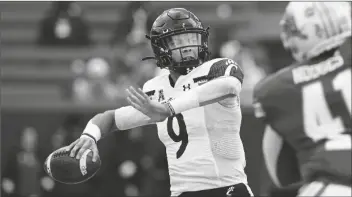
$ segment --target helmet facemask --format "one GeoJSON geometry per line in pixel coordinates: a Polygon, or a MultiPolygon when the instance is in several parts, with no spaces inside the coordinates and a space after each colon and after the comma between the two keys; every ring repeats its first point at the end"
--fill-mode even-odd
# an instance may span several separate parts
{"type": "Polygon", "coordinates": [[[152,47],[156,56],[157,65],[162,68],[167,68],[176,72],[182,75],[186,75],[193,69],[198,66],[202,63],[207,60],[208,56],[208,49],[207,45],[208,35],[208,30],[192,28],[193,29],[183,29],[175,30],[171,32],[165,32],[161,35],[153,38],[151,38],[152,43],[152,47]]]}

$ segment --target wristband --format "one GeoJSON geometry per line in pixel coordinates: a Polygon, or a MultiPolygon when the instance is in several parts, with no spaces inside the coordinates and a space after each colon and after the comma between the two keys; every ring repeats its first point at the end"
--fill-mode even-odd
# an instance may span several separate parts
{"type": "Polygon", "coordinates": [[[95,124],[90,121],[89,121],[87,125],[82,134],[82,135],[84,134],[93,138],[96,142],[100,140],[101,136],[101,132],[99,127],[95,124]]]}
{"type": "Polygon", "coordinates": [[[93,139],[95,143],[97,143],[96,139],[91,135],[87,133],[82,133],[81,136],[83,136],[84,135],[89,137],[93,139]]]}
{"type": "Polygon", "coordinates": [[[177,115],[175,114],[175,110],[174,109],[170,103],[171,102],[166,102],[165,104],[169,110],[172,116],[173,116],[177,115]]]}

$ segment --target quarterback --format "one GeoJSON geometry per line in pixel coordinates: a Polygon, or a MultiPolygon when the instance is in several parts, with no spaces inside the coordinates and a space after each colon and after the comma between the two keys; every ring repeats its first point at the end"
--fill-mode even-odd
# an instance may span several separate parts
{"type": "Polygon", "coordinates": [[[266,125],[263,142],[263,147],[265,162],[269,173],[276,186],[292,191],[291,196],[347,196],[351,196],[351,75],[351,63],[349,58],[339,51],[339,47],[351,38],[351,5],[347,2],[290,2],[281,21],[281,39],[285,48],[291,52],[297,63],[282,69],[268,77],[258,84],[254,91],[254,106],[256,116],[264,121],[266,125]],[[293,151],[297,160],[283,161],[284,157],[288,158],[288,152],[279,152],[285,150],[284,145],[293,151]]]}
{"type": "Polygon", "coordinates": [[[72,157],[80,158],[85,149],[91,149],[94,153],[93,159],[98,155],[96,142],[113,130],[124,130],[149,124],[157,124],[158,134],[166,149],[171,188],[171,196],[191,197],[196,196],[217,196],[221,197],[242,196],[252,196],[244,170],[246,163],[244,150],[240,135],[240,128],[242,116],[239,99],[243,77],[242,69],[233,60],[224,58],[209,60],[208,41],[208,28],[204,29],[199,19],[191,12],[182,8],[174,8],[165,11],[156,19],[152,26],[150,35],[146,37],[150,40],[157,66],[168,69],[169,73],[159,75],[145,83],[142,89],[131,87],[127,89],[129,106],[103,112],[96,115],[88,123],[80,138],[67,147],[71,152],[72,157]]]}

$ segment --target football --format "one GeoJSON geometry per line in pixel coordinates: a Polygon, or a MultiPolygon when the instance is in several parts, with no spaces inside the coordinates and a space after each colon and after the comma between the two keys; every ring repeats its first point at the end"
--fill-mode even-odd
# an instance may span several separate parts
{"type": "Polygon", "coordinates": [[[65,149],[66,148],[62,148],[55,151],[48,156],[44,164],[44,169],[47,174],[55,180],[62,183],[67,184],[76,184],[81,183],[86,181],[92,177],[97,173],[101,166],[101,162],[100,158],[95,162],[92,161],[92,151],[88,149],[84,152],[82,156],[79,160],[74,157],[69,156],[70,152],[65,149]]]}

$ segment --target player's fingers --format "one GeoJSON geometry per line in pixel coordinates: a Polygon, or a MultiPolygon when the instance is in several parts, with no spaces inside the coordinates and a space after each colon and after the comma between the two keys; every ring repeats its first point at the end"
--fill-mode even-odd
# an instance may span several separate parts
{"type": "Polygon", "coordinates": [[[146,115],[147,117],[148,115],[146,114],[148,114],[146,110],[144,109],[146,108],[144,108],[139,105],[135,103],[128,97],[127,100],[129,104],[137,110],[146,115]]]}
{"type": "Polygon", "coordinates": [[[137,102],[136,98],[130,95],[128,95],[127,100],[131,105],[137,109],[137,108],[141,108],[142,104],[138,101],[137,102]]]}
{"type": "Polygon", "coordinates": [[[145,94],[141,88],[138,88],[137,90],[140,94],[141,95],[145,98],[143,99],[146,99],[146,101],[149,101],[149,98],[147,94],[145,94]]]}
{"type": "Polygon", "coordinates": [[[134,94],[132,95],[135,95],[139,100],[140,101],[143,103],[145,103],[147,101],[143,95],[144,94],[142,94],[134,88],[132,87],[130,87],[130,91],[134,94]]]}
{"type": "Polygon", "coordinates": [[[136,108],[135,105],[136,105],[131,99],[128,95],[126,99],[127,101],[132,107],[136,108]]]}
{"type": "Polygon", "coordinates": [[[98,152],[99,154],[97,147],[95,146],[93,146],[91,150],[92,150],[93,154],[93,158],[92,161],[95,162],[98,160],[98,152]]]}
{"type": "Polygon", "coordinates": [[[136,104],[133,100],[132,101],[130,97],[127,97],[127,100],[130,105],[139,111],[142,111],[142,107],[141,109],[140,105],[136,104]]]}
{"type": "Polygon", "coordinates": [[[141,106],[142,104],[142,102],[135,96],[133,92],[132,92],[128,89],[126,90],[128,94],[128,96],[132,102],[133,101],[136,105],[137,104],[141,106]]]}
{"type": "Polygon", "coordinates": [[[76,140],[70,144],[70,145],[66,147],[66,151],[70,151],[79,141],[79,139],[76,140]]]}
{"type": "Polygon", "coordinates": [[[71,151],[70,156],[73,157],[75,156],[78,149],[80,149],[84,142],[84,140],[80,139],[79,138],[79,142],[73,147],[71,151]]]}
{"type": "Polygon", "coordinates": [[[90,140],[86,140],[79,150],[76,156],[76,159],[80,159],[85,151],[89,148],[91,142],[90,140]]]}
{"type": "Polygon", "coordinates": [[[129,90],[131,99],[133,99],[135,103],[140,104],[138,105],[143,105],[145,103],[144,98],[135,91],[136,90],[132,88],[129,90]]]}

